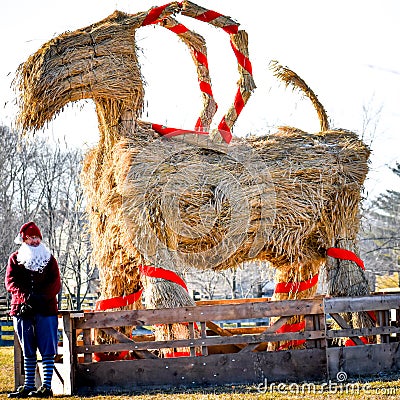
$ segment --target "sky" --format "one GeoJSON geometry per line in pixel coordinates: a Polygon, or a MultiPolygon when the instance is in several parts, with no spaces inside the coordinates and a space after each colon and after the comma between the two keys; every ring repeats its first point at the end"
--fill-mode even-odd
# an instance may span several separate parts
{"type": "MultiPolygon", "coordinates": [[[[197,4],[229,16],[240,23],[249,36],[249,49],[255,82],[257,87],[234,127],[233,133],[238,136],[272,134],[278,125],[291,125],[311,133],[319,130],[318,118],[308,99],[280,84],[269,69],[269,62],[275,60],[297,72],[315,92],[327,111],[333,128],[345,128],[356,132],[372,149],[370,170],[366,183],[366,198],[371,199],[387,189],[398,189],[398,180],[390,170],[400,159],[399,151],[400,139],[400,55],[398,42],[400,38],[400,2],[396,0],[278,0],[197,0],[197,4]]],[[[71,0],[67,2],[55,0],[2,0],[0,4],[0,55],[0,124],[11,125],[16,115],[15,94],[10,87],[18,65],[23,62],[44,43],[62,33],[84,27],[105,18],[117,9],[132,14],[166,3],[158,0],[71,0]]],[[[202,106],[195,68],[187,49],[174,34],[159,27],[150,26],[139,29],[136,36],[142,73],[146,82],[145,110],[142,119],[178,128],[193,129],[202,106]]],[[[178,20],[205,37],[208,47],[208,59],[214,94],[220,107],[212,123],[216,126],[233,101],[238,78],[237,65],[226,33],[209,25],[178,15],[178,20]]],[[[71,146],[90,148],[98,139],[97,120],[91,100],[69,107],[45,128],[42,135],[65,140],[71,146]]]]}

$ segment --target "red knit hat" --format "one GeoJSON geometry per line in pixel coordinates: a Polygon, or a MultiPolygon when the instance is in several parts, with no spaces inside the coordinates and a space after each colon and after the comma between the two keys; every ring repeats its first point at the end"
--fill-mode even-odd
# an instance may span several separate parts
{"type": "Polygon", "coordinates": [[[26,240],[27,236],[38,236],[42,241],[42,236],[40,230],[36,224],[34,222],[30,221],[22,225],[19,232],[20,236],[23,241],[26,240]]]}

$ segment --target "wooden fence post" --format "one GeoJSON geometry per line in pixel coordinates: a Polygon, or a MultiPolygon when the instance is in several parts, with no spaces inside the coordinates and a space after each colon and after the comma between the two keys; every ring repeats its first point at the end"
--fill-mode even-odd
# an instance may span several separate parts
{"type": "Polygon", "coordinates": [[[17,334],[14,331],[14,375],[15,389],[24,384],[24,379],[23,358],[22,350],[21,348],[17,334]]]}
{"type": "MultiPolygon", "coordinates": [[[[390,325],[390,311],[388,310],[380,310],[376,312],[377,318],[376,326],[381,327],[385,327],[390,325]]],[[[389,341],[390,336],[386,334],[382,334],[377,337],[377,342],[378,344],[385,343],[389,343],[390,339],[389,341]]]]}
{"type": "Polygon", "coordinates": [[[73,324],[73,320],[69,312],[62,313],[63,327],[63,351],[62,349],[63,357],[64,385],[64,395],[72,395],[74,391],[74,381],[77,358],[74,352],[74,347],[76,340],[76,336],[73,324]]]}

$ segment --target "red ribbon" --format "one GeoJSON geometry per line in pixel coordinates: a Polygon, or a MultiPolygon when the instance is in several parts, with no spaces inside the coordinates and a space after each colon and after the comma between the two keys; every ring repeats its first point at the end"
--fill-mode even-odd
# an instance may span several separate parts
{"type": "Polygon", "coordinates": [[[248,57],[241,53],[239,51],[231,40],[230,43],[239,64],[241,66],[252,75],[252,65],[248,57]]]}
{"type": "Polygon", "coordinates": [[[184,288],[187,292],[188,290],[186,284],[181,277],[176,274],[175,272],[161,268],[159,268],[152,266],[143,266],[143,265],[139,267],[141,273],[146,276],[149,277],[155,278],[159,278],[167,280],[177,284],[184,288]]]}
{"type": "MultiPolygon", "coordinates": [[[[352,261],[356,263],[362,270],[365,270],[365,267],[363,261],[353,252],[352,251],[340,248],[336,248],[332,247],[327,249],[327,255],[331,257],[339,259],[352,261]]],[[[377,319],[374,311],[367,311],[367,313],[370,317],[375,323],[377,319]]],[[[350,338],[348,341],[347,339],[345,346],[354,345],[354,343],[350,338]]],[[[362,341],[365,338],[361,338],[362,341]]]]}
{"type": "MultiPolygon", "coordinates": [[[[336,248],[332,247],[333,248],[328,248],[326,254],[331,257],[339,259],[352,261],[356,263],[362,270],[365,270],[365,267],[363,261],[353,252],[352,251],[340,248],[336,248]]],[[[377,319],[374,311],[367,311],[368,316],[369,315],[372,320],[376,322],[377,319]]],[[[346,343],[346,347],[350,344],[347,343],[354,343],[350,338],[346,343]]]]}
{"type": "Polygon", "coordinates": [[[235,110],[238,116],[240,114],[243,109],[245,104],[240,89],[238,89],[238,90],[235,97],[234,104],[235,110]]]}
{"type": "Polygon", "coordinates": [[[211,97],[213,97],[212,89],[210,84],[207,82],[203,81],[199,81],[200,90],[205,93],[209,95],[211,97]]]}
{"type": "Polygon", "coordinates": [[[223,30],[229,34],[237,34],[238,32],[238,25],[227,25],[220,28],[224,29],[223,30]]]}
{"type": "Polygon", "coordinates": [[[326,254],[331,257],[340,259],[345,260],[347,260],[355,262],[361,269],[365,270],[365,267],[363,262],[356,254],[349,250],[339,248],[331,247],[332,248],[328,248],[326,254]]]}
{"type": "Polygon", "coordinates": [[[172,3],[168,3],[168,4],[161,6],[153,8],[149,11],[147,15],[142,24],[142,26],[146,26],[147,25],[152,24],[159,19],[160,16],[166,7],[170,5],[172,3]]]}
{"type": "Polygon", "coordinates": [[[162,135],[162,136],[169,137],[177,136],[187,134],[208,134],[208,132],[197,131],[191,130],[182,130],[184,129],[165,127],[164,125],[156,124],[152,124],[152,129],[162,135]]]}
{"type": "Polygon", "coordinates": [[[376,315],[374,311],[367,311],[367,313],[374,322],[378,321],[377,320],[377,319],[376,315]]]}
{"type": "Polygon", "coordinates": [[[297,332],[303,330],[305,327],[305,321],[302,321],[302,322],[290,324],[286,324],[284,325],[275,332],[277,333],[297,332]]]}
{"type": "MultiPolygon", "coordinates": [[[[348,339],[347,339],[345,343],[345,347],[356,346],[356,343],[350,338],[348,339]]],[[[360,337],[361,341],[365,344],[368,344],[368,339],[365,337],[360,337]]]]}
{"type": "Polygon", "coordinates": [[[95,310],[96,311],[102,311],[114,308],[117,308],[127,306],[134,303],[139,300],[142,294],[143,290],[141,288],[141,290],[126,296],[122,296],[96,301],[95,310]]]}
{"type": "MultiPolygon", "coordinates": [[[[190,352],[188,351],[172,351],[174,352],[166,353],[165,356],[167,358],[184,357],[188,357],[190,356],[190,352]]],[[[198,356],[202,356],[202,353],[200,352],[196,352],[195,355],[198,356]]]]}
{"type": "Polygon", "coordinates": [[[284,350],[288,348],[290,346],[298,346],[302,345],[307,341],[304,339],[300,340],[295,340],[289,341],[281,345],[278,349],[279,350],[284,350]]]}
{"type": "MultiPolygon", "coordinates": [[[[224,16],[223,15],[217,12],[211,10],[207,10],[206,12],[195,17],[197,19],[204,22],[209,22],[219,17],[224,16]]],[[[238,25],[228,25],[220,27],[224,30],[224,31],[230,34],[236,34],[238,31],[238,25]]]]}
{"type": "MultiPolygon", "coordinates": [[[[102,300],[96,302],[95,311],[103,311],[108,309],[126,306],[135,302],[140,299],[143,289],[127,296],[116,297],[108,299],[102,300]]],[[[186,284],[177,274],[172,271],[161,268],[157,268],[153,266],[145,266],[141,265],[139,268],[142,274],[149,277],[160,278],[173,282],[183,287],[187,292],[188,290],[186,284]]],[[[123,351],[116,354],[97,353],[93,353],[93,361],[110,361],[128,359],[136,359],[130,355],[129,351],[123,351]]],[[[172,354],[166,356],[168,357],[175,357],[190,356],[190,352],[175,352],[172,354]]],[[[197,330],[197,326],[195,323],[195,327],[197,330]]]]}
{"type": "Polygon", "coordinates": [[[196,20],[197,19],[204,22],[209,22],[223,15],[219,13],[212,10],[207,10],[207,11],[200,15],[196,16],[196,20]]]}
{"type": "MultiPolygon", "coordinates": [[[[305,321],[301,322],[292,324],[286,324],[284,325],[275,332],[277,333],[298,332],[305,329],[305,321]]],[[[299,346],[305,343],[306,342],[305,338],[300,340],[292,340],[284,343],[277,349],[280,350],[284,350],[288,348],[290,346],[299,346]]]]}
{"type": "MultiPolygon", "coordinates": [[[[121,296],[108,299],[100,300],[96,302],[95,311],[102,311],[110,309],[115,308],[123,307],[134,303],[139,300],[142,294],[143,289],[136,292],[126,296],[121,296]]],[[[143,266],[143,265],[139,267],[141,273],[146,276],[151,277],[164,279],[175,283],[183,287],[187,291],[188,291],[187,287],[185,283],[175,272],[161,268],[157,268],[153,266],[143,266]]]]}
{"type": "Polygon", "coordinates": [[[297,282],[281,282],[276,285],[274,293],[288,293],[293,292],[297,293],[309,289],[317,284],[319,275],[317,274],[311,278],[305,281],[297,282]]]}
{"type": "Polygon", "coordinates": [[[229,144],[232,139],[232,134],[228,125],[227,124],[224,116],[218,126],[218,130],[220,134],[226,143],[229,144]]]}
{"type": "Polygon", "coordinates": [[[180,34],[186,33],[189,30],[182,24],[178,24],[172,27],[168,27],[168,29],[175,33],[179,35],[180,34]]]}
{"type": "MultiPolygon", "coordinates": [[[[297,292],[309,289],[318,282],[318,273],[313,277],[306,281],[294,283],[295,282],[285,283],[278,283],[275,289],[275,293],[288,293],[291,291],[297,292]]],[[[348,250],[339,248],[328,248],[327,251],[328,256],[344,260],[354,261],[359,267],[365,270],[364,262],[354,253],[348,250]]],[[[290,332],[297,332],[305,328],[305,323],[304,321],[297,324],[286,324],[276,331],[277,333],[290,332]]],[[[305,340],[298,340],[296,341],[290,341],[280,346],[278,350],[283,350],[291,345],[297,346],[305,343],[305,340]]],[[[345,346],[354,346],[355,344],[352,339],[348,339],[345,343],[345,346]]],[[[373,320],[376,321],[376,317],[374,311],[368,311],[368,313],[373,320]]],[[[364,337],[359,338],[367,345],[368,340],[364,337]]]]}
{"type": "Polygon", "coordinates": [[[102,361],[111,361],[127,359],[131,360],[136,358],[132,356],[131,356],[129,352],[130,351],[122,351],[117,354],[113,354],[101,353],[99,352],[93,353],[92,359],[97,362],[102,361]]]}
{"type": "Polygon", "coordinates": [[[202,53],[194,49],[193,50],[193,54],[196,59],[199,63],[203,65],[208,69],[209,69],[208,65],[208,61],[206,56],[202,53]]]}
{"type": "Polygon", "coordinates": [[[195,125],[195,128],[196,132],[201,131],[203,131],[203,124],[200,117],[199,117],[195,125]]]}

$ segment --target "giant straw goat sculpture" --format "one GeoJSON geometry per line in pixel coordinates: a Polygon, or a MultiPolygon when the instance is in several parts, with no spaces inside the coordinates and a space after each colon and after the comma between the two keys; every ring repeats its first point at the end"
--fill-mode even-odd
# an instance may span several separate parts
{"type": "MultiPolygon", "coordinates": [[[[127,306],[140,308],[143,287],[147,307],[165,307],[194,305],[181,278],[186,267],[221,270],[255,260],[268,261],[277,270],[274,299],[294,299],[314,296],[319,270],[326,264],[328,293],[332,295],[362,295],[368,293],[368,285],[359,260],[355,255],[362,185],[368,171],[369,148],[354,133],[344,130],[331,130],[324,109],[312,91],[295,73],[277,64],[273,65],[274,73],[283,81],[304,91],[314,104],[321,122],[321,131],[313,135],[291,127],[280,128],[276,134],[241,139],[232,137],[231,129],[255,87],[247,47],[247,36],[232,19],[184,0],[132,15],[116,11],[104,20],[73,32],[66,32],[46,43],[19,68],[17,86],[21,93],[19,123],[23,131],[37,130],[59,113],[67,103],[86,98],[94,99],[101,137],[98,144],[85,158],[82,180],[86,193],[94,259],[100,271],[102,308],[127,306]],[[136,53],[135,30],[149,24],[158,24],[176,33],[189,48],[196,66],[204,105],[194,131],[180,131],[141,121],[144,91],[136,53]],[[222,29],[228,34],[237,59],[240,78],[234,103],[215,130],[208,134],[217,107],[213,96],[208,68],[205,40],[172,18],[178,13],[207,22],[222,29]]],[[[163,332],[164,337],[180,335],[176,332],[163,332]]]]}

